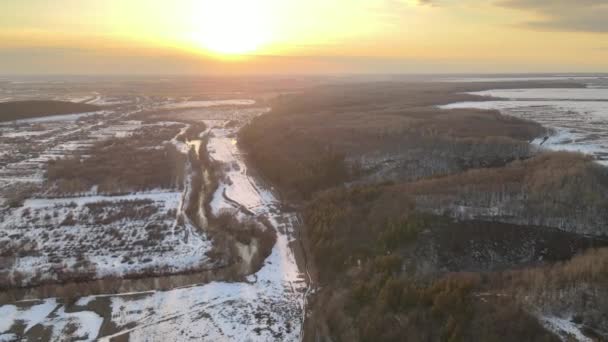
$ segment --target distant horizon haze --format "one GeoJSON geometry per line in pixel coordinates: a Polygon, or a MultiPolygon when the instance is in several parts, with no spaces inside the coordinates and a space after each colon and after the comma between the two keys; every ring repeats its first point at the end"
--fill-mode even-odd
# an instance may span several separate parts
{"type": "Polygon", "coordinates": [[[104,74],[212,74],[216,75],[325,74],[538,73],[608,72],[608,3],[603,0],[570,1],[564,0],[459,0],[344,0],[324,1],[234,0],[214,1],[176,0],[91,1],[59,0],[52,2],[36,0],[5,0],[0,5],[0,74],[104,74]]]}

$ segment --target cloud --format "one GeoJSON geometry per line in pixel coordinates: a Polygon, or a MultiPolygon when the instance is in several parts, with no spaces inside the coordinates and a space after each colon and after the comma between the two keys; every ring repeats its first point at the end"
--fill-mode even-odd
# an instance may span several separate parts
{"type": "Polygon", "coordinates": [[[542,19],[522,23],[528,27],[544,30],[593,32],[602,33],[608,33],[608,1],[604,0],[502,0],[498,4],[503,7],[528,11],[540,15],[542,19]]]}

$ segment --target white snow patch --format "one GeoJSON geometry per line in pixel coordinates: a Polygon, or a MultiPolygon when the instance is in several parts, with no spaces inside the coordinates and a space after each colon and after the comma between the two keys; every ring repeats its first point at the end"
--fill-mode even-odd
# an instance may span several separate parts
{"type": "Polygon", "coordinates": [[[10,334],[6,333],[8,334],[0,334],[0,342],[13,342],[18,340],[18,337],[14,334],[10,334]]]}
{"type": "Polygon", "coordinates": [[[513,100],[500,100],[460,102],[446,105],[439,107],[445,109],[468,108],[498,110],[504,114],[535,121],[556,132],[545,142],[543,137],[536,139],[533,143],[552,150],[575,151],[595,156],[599,163],[608,165],[608,88],[598,88],[594,89],[531,89],[495,90],[473,93],[479,95],[501,97],[509,97],[513,100]],[[550,99],[539,99],[541,97],[550,99]]]}
{"type": "Polygon", "coordinates": [[[565,319],[554,316],[545,316],[540,318],[541,322],[546,328],[555,333],[559,336],[562,341],[571,341],[571,338],[573,338],[577,341],[582,342],[592,342],[592,340],[584,335],[580,330],[578,326],[569,319],[565,319]]]}
{"type": "Polygon", "coordinates": [[[41,324],[52,329],[51,340],[56,341],[63,340],[67,337],[72,340],[94,341],[99,333],[103,320],[98,314],[90,311],[84,311],[72,313],[65,312],[65,308],[63,306],[58,309],[56,313],[46,318],[41,324]],[[68,325],[72,325],[76,327],[75,331],[68,336],[65,336],[64,331],[68,325]]]}
{"type": "Polygon", "coordinates": [[[34,305],[26,309],[20,309],[13,305],[5,305],[0,307],[0,329],[0,333],[7,332],[16,321],[21,321],[26,324],[25,333],[34,326],[44,321],[44,320],[58,305],[55,299],[49,299],[40,304],[34,305]]]}

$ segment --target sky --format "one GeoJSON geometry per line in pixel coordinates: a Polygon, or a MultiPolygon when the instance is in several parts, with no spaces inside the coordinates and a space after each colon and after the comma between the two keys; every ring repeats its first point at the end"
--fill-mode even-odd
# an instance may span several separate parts
{"type": "Polygon", "coordinates": [[[436,73],[503,73],[608,72],[608,0],[253,0],[1,0],[0,5],[0,74],[213,74],[436,73]]]}

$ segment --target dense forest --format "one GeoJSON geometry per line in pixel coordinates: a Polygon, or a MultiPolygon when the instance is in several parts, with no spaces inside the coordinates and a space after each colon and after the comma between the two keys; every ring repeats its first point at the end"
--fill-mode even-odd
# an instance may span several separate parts
{"type": "Polygon", "coordinates": [[[304,222],[301,232],[316,290],[309,302],[305,341],[557,341],[569,337],[547,330],[541,317],[564,316],[591,338],[606,338],[605,314],[606,262],[608,214],[608,171],[583,155],[544,151],[529,144],[532,139],[551,133],[536,123],[505,116],[493,111],[465,110],[438,110],[435,105],[463,99],[477,99],[461,92],[499,85],[473,85],[374,83],[320,87],[276,98],[272,112],[257,118],[240,132],[240,141],[253,165],[299,210],[304,222]],[[563,293],[570,294],[570,300],[563,300],[563,293]]]}
{"type": "Polygon", "coordinates": [[[434,98],[469,98],[469,95],[452,95],[447,88],[435,85],[391,85],[346,86],[338,93],[334,88],[311,91],[303,94],[279,97],[270,113],[259,117],[241,131],[240,140],[252,160],[267,177],[293,198],[308,198],[316,191],[343,183],[356,177],[371,180],[413,180],[430,176],[456,173],[470,168],[500,166],[511,161],[530,157],[533,152],[527,141],[546,132],[536,123],[501,115],[495,111],[457,110],[446,112],[427,105],[434,98]]]}
{"type": "Polygon", "coordinates": [[[489,220],[531,225],[539,225],[555,227],[563,230],[598,236],[607,236],[606,225],[608,221],[608,169],[593,162],[591,158],[577,154],[562,152],[547,152],[524,161],[515,161],[502,168],[478,169],[447,177],[428,179],[413,183],[405,184],[395,191],[409,193],[415,198],[418,208],[461,218],[481,218],[489,220]]]}

